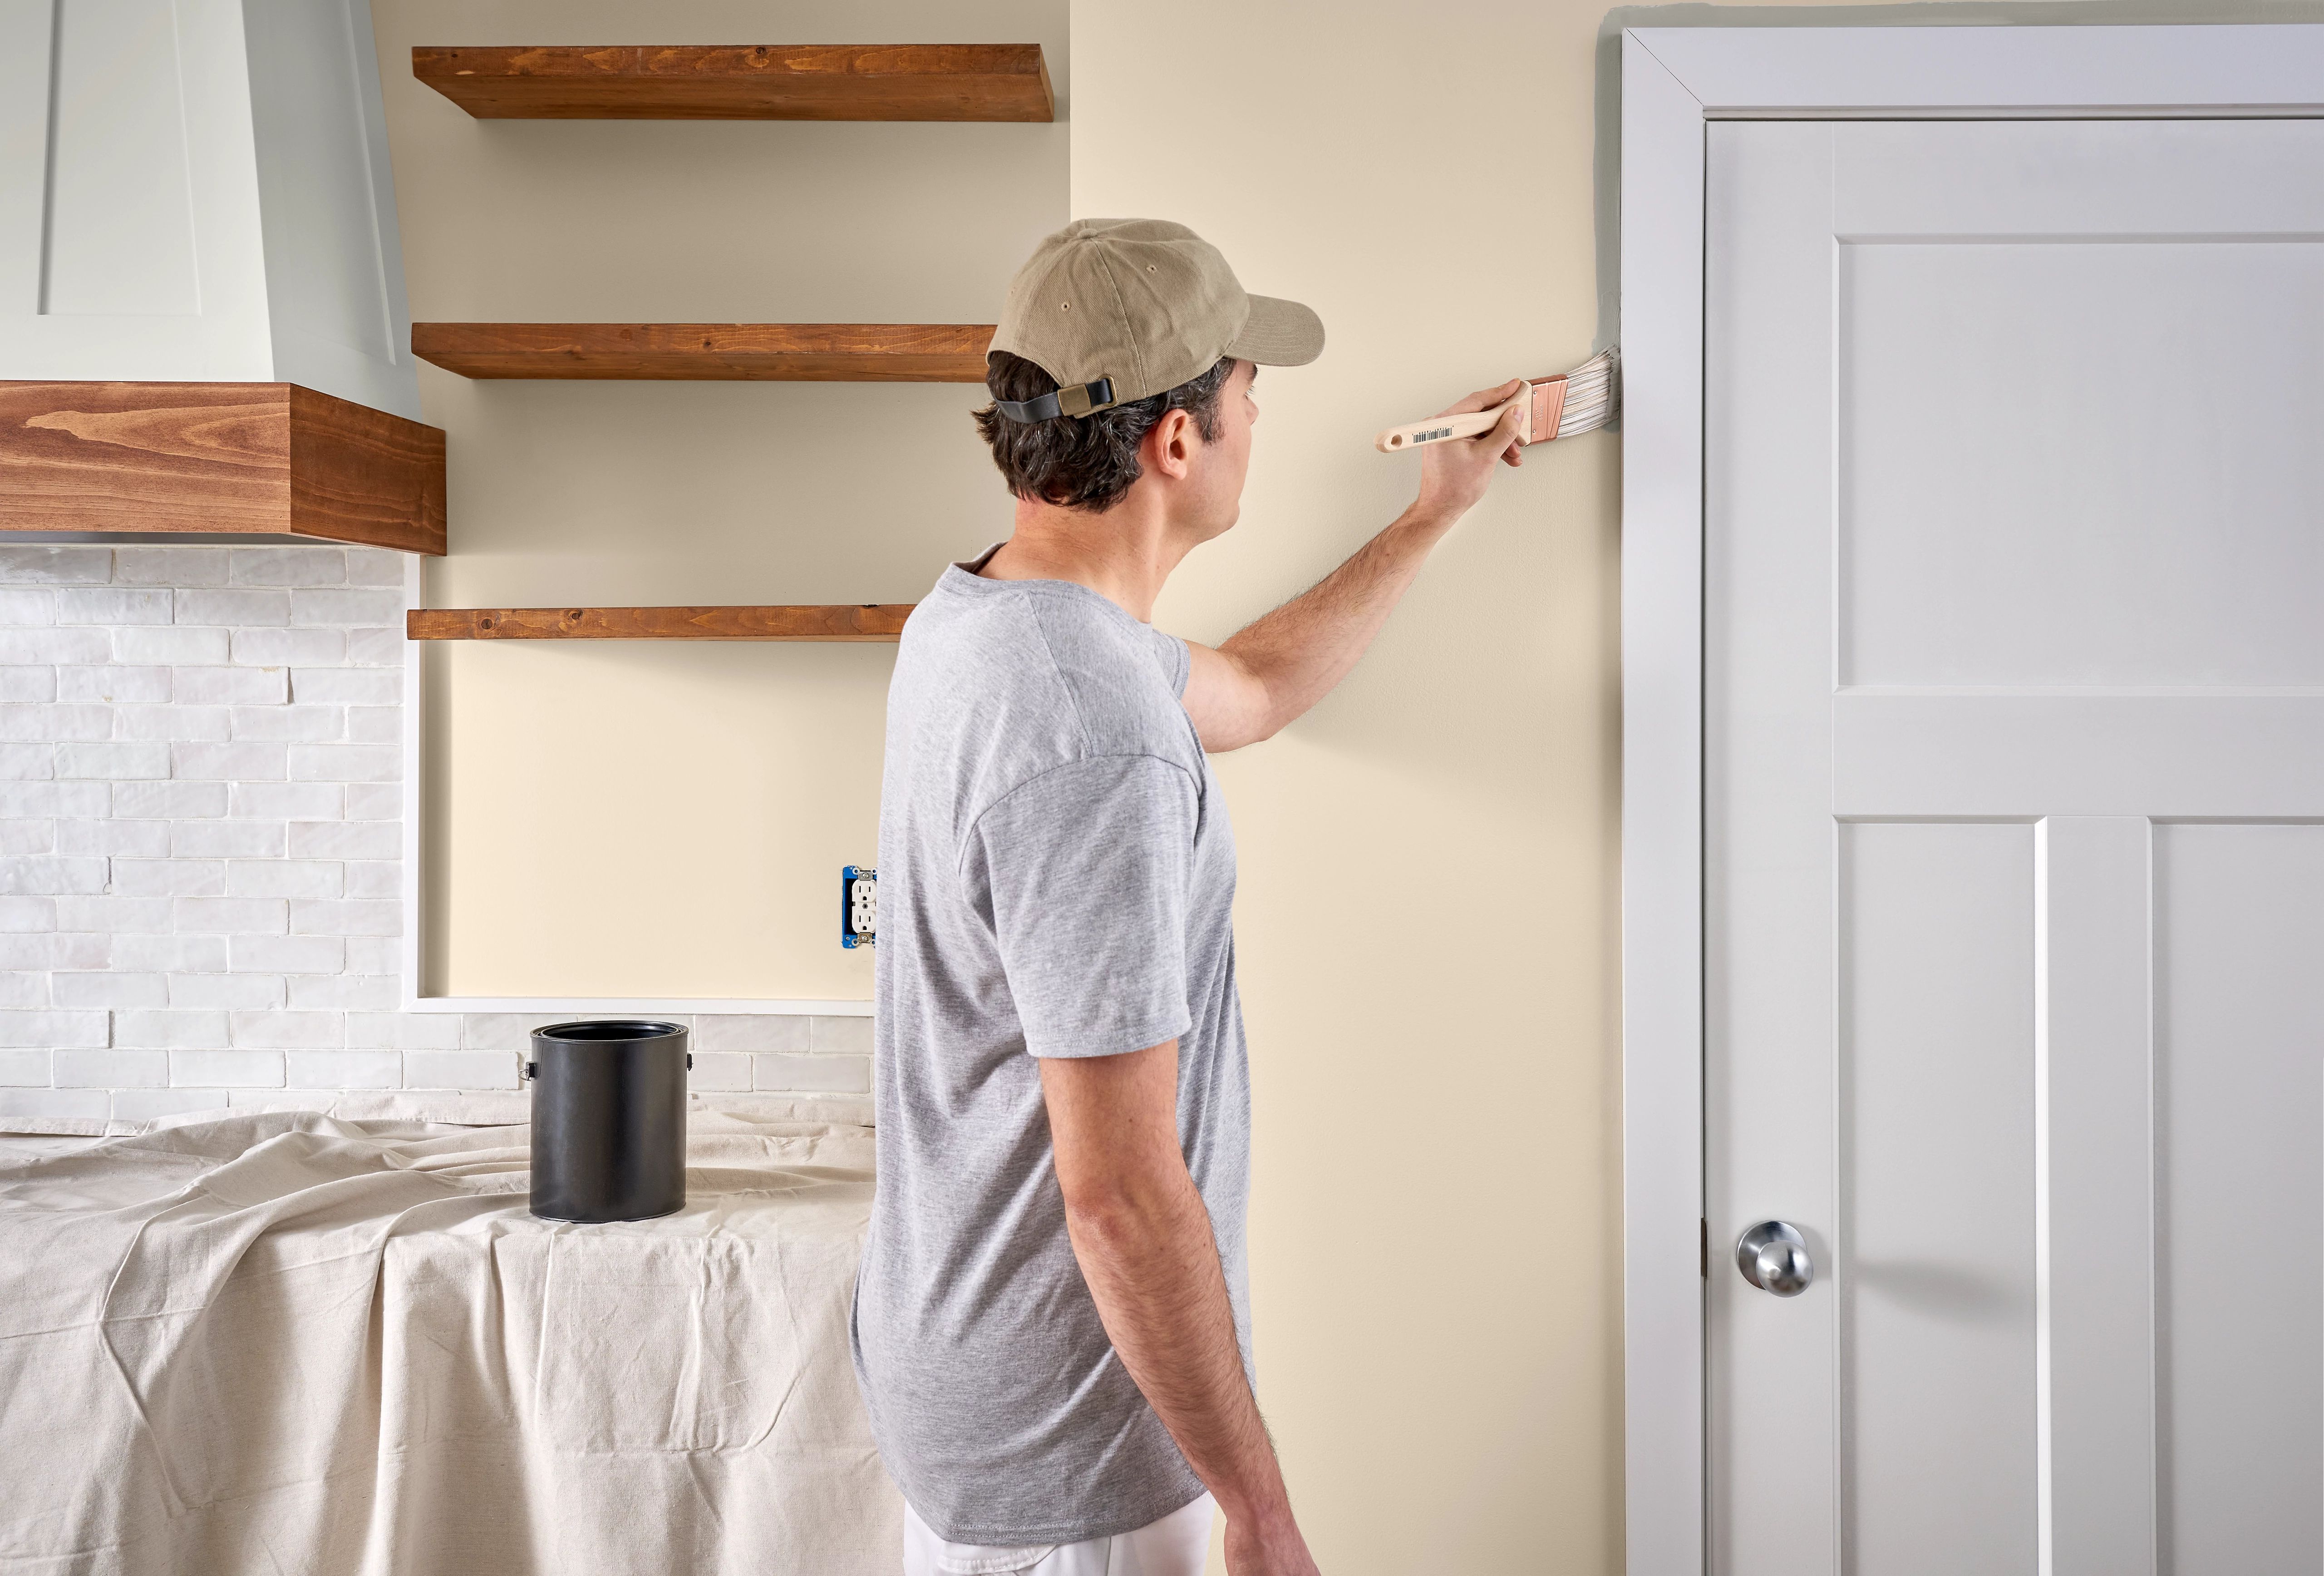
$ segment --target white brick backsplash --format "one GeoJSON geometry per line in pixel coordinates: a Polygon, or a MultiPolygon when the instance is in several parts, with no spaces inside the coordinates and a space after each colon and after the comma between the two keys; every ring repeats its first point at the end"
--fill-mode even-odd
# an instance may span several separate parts
{"type": "Polygon", "coordinates": [[[92,1089],[0,1089],[0,1117],[106,1120],[113,1096],[105,1088],[92,1089]]]}
{"type": "Polygon", "coordinates": [[[345,938],[337,936],[237,935],[231,938],[231,967],[235,969],[278,971],[287,974],[335,974],[348,967],[345,938]]]}
{"type": "Polygon", "coordinates": [[[399,667],[403,659],[408,639],[400,615],[395,626],[385,627],[347,630],[346,637],[346,662],[354,667],[399,667]]]}
{"type": "Polygon", "coordinates": [[[456,1015],[384,1012],[350,1012],[346,1016],[346,1043],[352,1048],[375,1048],[408,1050],[458,1050],[462,1044],[462,1025],[456,1015]]]}
{"type": "Polygon", "coordinates": [[[215,625],[234,627],[283,626],[290,622],[291,593],[286,589],[182,589],[175,592],[175,622],[181,626],[215,625]]]}
{"type": "Polygon", "coordinates": [[[277,859],[237,860],[228,864],[227,892],[233,896],[299,898],[339,897],[344,890],[344,868],[337,862],[277,859]]]}
{"type": "MultiPolygon", "coordinates": [[[[346,786],[335,783],[234,783],[231,787],[228,814],[238,819],[279,819],[294,823],[305,820],[334,822],[345,812],[346,786]]],[[[290,849],[293,857],[304,857],[304,851],[298,847],[294,824],[290,849]]]]}
{"type": "Polygon", "coordinates": [[[112,1115],[115,1121],[148,1121],[160,1117],[226,1108],[230,1100],[225,1089],[173,1089],[147,1090],[137,1089],[115,1090],[112,1097],[112,1115]]]}
{"type": "Polygon", "coordinates": [[[247,820],[219,819],[180,822],[172,828],[171,853],[177,858],[281,858],[287,852],[286,824],[276,820],[247,820]]]}
{"type": "Polygon", "coordinates": [[[386,900],[293,900],[290,904],[290,929],[293,934],[326,934],[345,937],[400,935],[401,932],[401,902],[386,900]]]}
{"type": "MultiPolygon", "coordinates": [[[[160,742],[123,742],[92,743],[73,742],[56,745],[54,772],[59,778],[89,780],[159,779],[171,776],[172,746],[160,742]]],[[[214,746],[178,746],[197,749],[231,747],[214,746]]]]}
{"type": "Polygon", "coordinates": [[[56,778],[56,746],[45,744],[0,744],[0,779],[14,781],[38,781],[56,778]]]}
{"type": "Polygon", "coordinates": [[[341,630],[324,628],[258,628],[233,630],[229,650],[234,663],[280,667],[337,665],[346,659],[346,636],[341,630]]]}
{"type": "MultiPolygon", "coordinates": [[[[229,938],[218,935],[135,935],[109,938],[112,967],[164,972],[224,972],[229,969],[229,938]]],[[[106,965],[60,964],[60,967],[101,967],[106,965]]],[[[60,936],[60,941],[78,938],[60,936]]]]}
{"type": "Polygon", "coordinates": [[[112,579],[117,583],[150,585],[175,588],[224,585],[227,579],[229,555],[208,547],[124,546],[115,550],[112,579]]]}
{"type": "Polygon", "coordinates": [[[289,669],[281,667],[230,666],[180,666],[174,670],[174,700],[180,703],[242,706],[280,705],[289,700],[289,669]]]}
{"type": "Polygon", "coordinates": [[[863,1016],[816,1016],[810,1018],[812,1044],[815,1052],[827,1053],[848,1053],[869,1056],[872,1050],[872,1020],[863,1016]]]}
{"type": "Polygon", "coordinates": [[[165,979],[158,975],[108,970],[98,972],[58,972],[51,977],[55,1006],[61,1008],[156,1008],[171,1005],[165,979]]]}
{"type": "Polygon", "coordinates": [[[701,1015],[695,1019],[693,1045],[704,1051],[749,1052],[807,1052],[811,1047],[808,1017],[794,1015],[701,1015]]]}
{"type": "MultiPolygon", "coordinates": [[[[237,739],[276,740],[296,742],[342,741],[347,734],[348,708],[321,705],[289,704],[260,706],[238,706],[232,709],[233,736],[237,739]]],[[[399,717],[401,709],[391,709],[399,717]]]]}
{"type": "Polygon", "coordinates": [[[341,548],[300,547],[238,547],[228,553],[227,581],[236,586],[335,586],[347,582],[350,554],[341,548]]]}
{"type": "Polygon", "coordinates": [[[54,1077],[60,1086],[109,1088],[161,1088],[170,1084],[167,1052],[161,1050],[78,1049],[60,1051],[55,1054],[54,1077]]]}
{"type": "Polygon", "coordinates": [[[171,904],[180,901],[210,901],[135,896],[59,896],[55,901],[55,928],[70,931],[92,931],[115,933],[166,934],[173,929],[171,904]]]}
{"type": "Polygon", "coordinates": [[[400,707],[351,707],[344,709],[345,737],[350,742],[395,744],[401,741],[402,712],[400,707]]]}
{"type": "Polygon", "coordinates": [[[170,900],[172,906],[171,929],[189,932],[283,934],[289,922],[289,905],[283,899],[229,898],[180,898],[170,900]]]}
{"type": "Polygon", "coordinates": [[[0,815],[77,816],[102,816],[108,813],[114,790],[104,784],[0,782],[0,815]]]}
{"type": "Polygon", "coordinates": [[[0,1049],[0,1085],[22,1087],[51,1085],[52,1053],[45,1049],[0,1049]]]}
{"type": "Polygon", "coordinates": [[[344,938],[346,955],[345,968],[348,972],[370,974],[393,973],[401,967],[401,941],[394,936],[374,937],[349,935],[344,938]]]}
{"type": "Polygon", "coordinates": [[[167,977],[168,1003],[172,1008],[240,1011],[259,1011],[285,1006],[287,995],[284,976],[253,972],[235,973],[204,972],[173,974],[167,977]]]}
{"type": "Polygon", "coordinates": [[[221,744],[188,744],[170,746],[174,775],[181,779],[260,780],[281,780],[286,777],[286,745],[268,742],[244,742],[221,744]]]}
{"type": "Polygon", "coordinates": [[[395,976],[336,973],[287,976],[288,1006],[295,1009],[384,1012],[394,1010],[400,998],[401,982],[395,976]]]}
{"type": "Polygon", "coordinates": [[[515,1058],[505,1052],[483,1052],[466,1050],[416,1050],[404,1052],[404,1085],[409,1088],[481,1089],[515,1089],[517,1084],[515,1058]]]}
{"type": "MultiPolygon", "coordinates": [[[[228,632],[222,628],[170,626],[164,627],[122,627],[113,631],[110,655],[121,663],[174,666],[183,664],[224,664],[228,661],[230,645],[228,632]]],[[[56,659],[74,662],[106,661],[106,656],[56,659]]]]}
{"type": "Polygon", "coordinates": [[[358,899],[399,898],[402,890],[402,868],[400,861],[349,861],[344,867],[343,896],[358,899]]]}
{"type": "Polygon", "coordinates": [[[464,1048],[473,1051],[512,1052],[530,1049],[532,1030],[562,1020],[571,1015],[467,1014],[461,1015],[464,1048]]]}
{"type": "Polygon", "coordinates": [[[81,672],[89,670],[64,670],[43,666],[0,666],[0,702],[44,702],[59,699],[59,673],[62,672],[81,672]]]}
{"type": "Polygon", "coordinates": [[[0,932],[0,969],[14,970],[99,969],[114,966],[114,937],[75,933],[0,932]]]}
{"type": "Polygon", "coordinates": [[[235,1046],[273,1049],[337,1049],[346,1046],[346,1014],[327,1011],[262,1010],[232,1012],[229,1015],[231,1042],[235,1046]]]}
{"type": "Polygon", "coordinates": [[[706,1092],[747,1092],[753,1089],[752,1060],[749,1055],[733,1052],[696,1052],[692,1053],[694,1064],[689,1073],[688,1084],[692,1090],[706,1092]]]}
{"type": "Polygon", "coordinates": [[[172,822],[160,820],[97,820],[74,818],[53,820],[55,851],[60,853],[105,855],[131,858],[162,858],[168,855],[172,822]]]}
{"type": "Polygon", "coordinates": [[[346,785],[346,818],[350,820],[398,820],[403,812],[404,793],[400,783],[350,784],[346,785]]]}
{"type": "Polygon", "coordinates": [[[346,582],[351,586],[371,586],[401,588],[404,583],[406,555],[390,550],[372,548],[350,548],[346,554],[346,582]]]}
{"type": "MultiPolygon", "coordinates": [[[[393,745],[289,745],[288,776],[293,781],[324,781],[383,783],[398,781],[401,774],[401,749],[393,745]]],[[[72,746],[60,746],[60,758],[62,750],[72,746]]]]}
{"type": "Polygon", "coordinates": [[[293,820],[289,823],[288,848],[292,857],[315,858],[379,859],[398,858],[401,851],[401,826],[392,823],[293,820]]]}
{"type": "Polygon", "coordinates": [[[0,854],[49,853],[56,851],[55,822],[51,820],[0,820],[0,854]]]}
{"type": "Polygon", "coordinates": [[[0,1008],[40,1008],[56,1005],[78,1006],[84,1003],[56,1003],[52,998],[50,970],[0,970],[0,1008]]]}
{"type": "Polygon", "coordinates": [[[0,740],[54,742],[68,741],[101,741],[114,737],[114,710],[109,706],[83,704],[0,704],[0,740]]]}
{"type": "Polygon", "coordinates": [[[57,906],[54,898],[29,896],[0,896],[0,932],[50,932],[57,929],[57,906]]]}
{"type": "Polygon", "coordinates": [[[228,708],[217,706],[184,706],[167,704],[121,705],[112,709],[115,737],[126,740],[155,740],[166,742],[225,742],[232,737],[232,713],[228,708]]]}
{"type": "Polygon", "coordinates": [[[295,667],[290,670],[291,699],[301,703],[355,705],[401,705],[402,676],[400,668],[385,670],[357,670],[325,667],[316,668],[295,667]]]}
{"type": "Polygon", "coordinates": [[[310,1051],[295,1050],[285,1052],[287,1076],[292,1087],[317,1090],[344,1089],[382,1089],[400,1087],[402,1076],[402,1058],[398,1052],[364,1050],[310,1051]]]}
{"type": "Polygon", "coordinates": [[[171,667],[108,665],[103,666],[61,666],[53,670],[55,696],[59,701],[97,701],[115,703],[160,703],[171,700],[173,683],[171,667]]]}
{"type": "MultiPolygon", "coordinates": [[[[117,817],[153,817],[176,820],[224,816],[228,812],[229,793],[224,782],[161,782],[116,784],[111,791],[111,814],[117,817]]],[[[58,813],[87,814],[106,812],[101,805],[96,811],[75,810],[58,813]]]]}
{"type": "Polygon", "coordinates": [[[122,1011],[112,1014],[113,1046],[166,1049],[225,1047],[230,1040],[227,1015],[224,1010],[171,1010],[122,1011]]]}
{"type": "Polygon", "coordinates": [[[0,546],[0,581],[16,584],[105,584],[113,577],[112,551],[103,547],[24,545],[0,546]]]}
{"type": "Polygon", "coordinates": [[[57,593],[50,590],[10,589],[0,591],[0,624],[11,626],[45,626],[56,623],[57,593]]]}
{"type": "Polygon", "coordinates": [[[70,628],[0,628],[0,663],[48,664],[101,663],[112,660],[115,648],[113,636],[102,628],[74,627],[70,628]]]}
{"type": "Polygon", "coordinates": [[[108,1014],[101,1010],[0,1011],[0,1045],[44,1048],[105,1047],[110,1043],[108,1014]]]}
{"type": "Polygon", "coordinates": [[[0,857],[0,894],[51,895],[103,894],[106,889],[106,860],[99,858],[44,856],[0,857]]]}
{"type": "Polygon", "coordinates": [[[172,592],[163,589],[138,589],[107,587],[67,589],[55,592],[54,622],[63,625],[166,625],[172,622],[172,592]]]}
{"type": "Polygon", "coordinates": [[[774,1091],[864,1093],[870,1089],[870,1061],[864,1056],[768,1053],[754,1056],[756,1089],[774,1091]]]}
{"type": "Polygon", "coordinates": [[[179,1086],[197,1085],[220,1087],[281,1088],[285,1083],[284,1061],[280,1049],[177,1050],[169,1052],[171,1084],[179,1086]]]}
{"type": "Polygon", "coordinates": [[[406,611],[401,589],[296,589],[290,591],[290,622],[296,626],[385,626],[401,622],[406,611]]]}
{"type": "Polygon", "coordinates": [[[216,896],[227,895],[226,867],[223,860],[115,858],[110,861],[110,890],[114,895],[135,896],[216,896]]]}

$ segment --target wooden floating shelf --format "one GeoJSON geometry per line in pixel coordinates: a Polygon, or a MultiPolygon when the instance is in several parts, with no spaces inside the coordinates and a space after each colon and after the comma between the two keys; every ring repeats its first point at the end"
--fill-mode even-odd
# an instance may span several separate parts
{"type": "Polygon", "coordinates": [[[407,613],[407,637],[417,640],[663,639],[892,643],[898,640],[913,604],[563,608],[420,609],[407,613]]]}
{"type": "Polygon", "coordinates": [[[413,75],[478,118],[1023,122],[1053,122],[1054,101],[1041,48],[1029,44],[874,45],[420,47],[412,51],[413,75]]]}
{"type": "Polygon", "coordinates": [[[446,553],[446,435],[438,429],[287,383],[14,382],[0,382],[0,532],[245,534],[377,546],[435,555],[446,553]]]}
{"type": "Polygon", "coordinates": [[[412,325],[412,351],[422,359],[472,378],[984,383],[992,325],[911,324],[586,324],[422,322],[412,325]]]}

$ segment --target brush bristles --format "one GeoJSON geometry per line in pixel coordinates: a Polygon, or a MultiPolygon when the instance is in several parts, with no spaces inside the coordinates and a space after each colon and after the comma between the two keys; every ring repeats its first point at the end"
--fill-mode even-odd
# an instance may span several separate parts
{"type": "Polygon", "coordinates": [[[1555,437],[1561,439],[1604,427],[1618,413],[1619,401],[1618,349],[1610,347],[1568,374],[1565,395],[1555,437]]]}

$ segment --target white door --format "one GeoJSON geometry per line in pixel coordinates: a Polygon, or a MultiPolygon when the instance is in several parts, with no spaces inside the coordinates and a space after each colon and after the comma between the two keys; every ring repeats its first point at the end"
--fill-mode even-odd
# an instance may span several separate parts
{"type": "Polygon", "coordinates": [[[2318,1576],[2324,1556],[2324,122],[2155,120],[1723,123],[1707,127],[1705,700],[1709,1542],[1711,1570],[1745,1576],[2318,1576]],[[1732,1247],[1746,1227],[1773,1218],[1800,1229],[1816,1272],[1803,1293],[1782,1298],[1745,1282],[1732,1247]]]}

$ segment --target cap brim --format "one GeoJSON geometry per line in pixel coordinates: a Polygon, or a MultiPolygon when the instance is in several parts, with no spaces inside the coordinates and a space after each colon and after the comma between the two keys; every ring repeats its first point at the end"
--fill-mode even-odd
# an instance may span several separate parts
{"type": "Polygon", "coordinates": [[[1224,355],[1268,366],[1291,366],[1311,363],[1321,354],[1324,344],[1324,329],[1317,313],[1300,302],[1253,294],[1248,297],[1250,311],[1243,328],[1225,348],[1224,355]]]}

